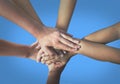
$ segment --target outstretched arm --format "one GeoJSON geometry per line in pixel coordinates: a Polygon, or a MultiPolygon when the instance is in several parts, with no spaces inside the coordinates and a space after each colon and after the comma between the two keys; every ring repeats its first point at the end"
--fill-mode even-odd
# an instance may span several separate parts
{"type": "Polygon", "coordinates": [[[77,41],[70,36],[64,32],[59,31],[59,30],[48,27],[45,26],[45,24],[44,26],[40,20],[39,21],[39,22],[35,20],[36,19],[30,17],[27,13],[22,10],[21,9],[20,7],[16,7],[11,1],[7,0],[0,0],[0,15],[3,16],[19,25],[20,26],[22,27],[29,32],[34,36],[36,37],[39,42],[39,43],[41,46],[41,47],[46,53],[47,54],[51,55],[52,54],[56,54],[55,51],[50,50],[49,46],[50,47],[56,47],[56,48],[65,50],[70,51],[75,51],[77,44],[73,43],[77,41]],[[73,39],[71,40],[69,42],[69,39],[73,39]],[[75,46],[71,46],[71,44],[73,45],[75,46]],[[52,41],[51,39],[52,37],[52,41]]]}
{"type": "MultiPolygon", "coordinates": [[[[58,29],[63,31],[66,32],[67,32],[70,21],[71,18],[73,13],[76,2],[76,0],[61,0],[60,3],[60,4],[59,10],[58,17],[56,25],[56,29],[57,27],[58,29]]],[[[61,61],[60,63],[62,66],[58,68],[55,68],[55,67],[57,64],[57,62],[53,62],[52,64],[49,65],[48,63],[49,70],[48,79],[47,80],[47,84],[59,84],[61,74],[64,69],[65,66],[67,62],[67,60],[63,65],[61,61]]],[[[68,56],[63,56],[66,57],[71,58],[68,56]]],[[[47,61],[50,62],[50,60],[47,61]]],[[[65,60],[60,60],[63,61],[65,60]]]]}
{"type": "Polygon", "coordinates": [[[81,44],[81,50],[80,48],[79,52],[76,53],[82,54],[91,58],[96,59],[102,61],[106,61],[116,63],[120,63],[120,49],[107,46],[103,44],[96,43],[88,41],[81,40],[80,46],[81,44]]]}
{"type": "Polygon", "coordinates": [[[3,40],[0,40],[0,56],[15,56],[26,57],[31,53],[33,53],[34,49],[35,48],[31,48],[33,47],[23,45],[17,44],[3,40]]]}
{"type": "Polygon", "coordinates": [[[120,23],[117,24],[112,26],[101,30],[94,33],[90,35],[89,34],[87,38],[86,36],[83,41],[82,39],[80,44],[81,46],[81,48],[78,53],[81,54],[85,55],[92,58],[103,61],[107,61],[115,63],[120,63],[120,49],[111,47],[106,45],[103,45],[106,43],[114,41],[120,39],[120,23]],[[102,42],[103,44],[101,44],[102,42]]]}
{"type": "Polygon", "coordinates": [[[0,0],[0,15],[8,19],[22,27],[26,30],[30,32],[30,33],[36,37],[38,37],[39,32],[41,32],[42,35],[43,26],[42,22],[38,25],[37,21],[36,21],[24,12],[21,8],[22,7],[16,7],[15,3],[14,5],[13,2],[14,1],[6,0],[0,0]]]}
{"type": "Polygon", "coordinates": [[[57,23],[56,24],[56,28],[60,29],[66,32],[67,32],[70,21],[75,7],[76,3],[77,0],[60,0],[60,5],[58,15],[57,23]]]}
{"type": "MultiPolygon", "coordinates": [[[[73,52],[75,53],[82,54],[88,57],[102,61],[112,62],[113,63],[118,63],[119,65],[120,61],[120,49],[108,46],[100,43],[94,42],[87,40],[79,40],[80,42],[80,44],[79,44],[81,47],[78,52],[73,52]]],[[[95,35],[95,37],[97,36],[96,40],[98,38],[103,38],[105,39],[104,40],[101,40],[104,44],[104,41],[105,40],[108,42],[109,42],[120,39],[120,28],[119,24],[116,24],[116,25],[111,28],[112,27],[109,27],[105,29],[98,31],[95,33],[91,34],[93,38],[95,35]],[[103,35],[105,37],[102,37],[102,33],[103,35]],[[108,36],[110,35],[111,37],[108,36]],[[112,33],[109,33],[110,32],[112,33]]]]}
{"type": "MultiPolygon", "coordinates": [[[[65,65],[57,68],[52,68],[53,69],[49,71],[48,75],[47,84],[61,84],[59,83],[60,81],[60,77],[62,73],[62,72],[64,69],[65,65]]],[[[53,65],[53,67],[54,67],[58,64],[56,62],[55,64],[51,64],[47,66],[50,67],[48,66],[53,65]]]]}
{"type": "Polygon", "coordinates": [[[11,3],[17,8],[21,9],[21,12],[23,12],[27,14],[27,15],[40,23],[41,23],[41,21],[37,14],[36,13],[30,1],[31,0],[10,0],[11,3]]]}
{"type": "Polygon", "coordinates": [[[83,39],[88,41],[100,43],[105,44],[113,41],[118,39],[119,37],[120,39],[120,23],[116,23],[118,24],[115,24],[111,26],[98,31],[91,34],[83,38],[83,39]]]}
{"type": "MultiPolygon", "coordinates": [[[[43,63],[47,65],[49,70],[47,82],[47,84],[59,84],[60,78],[61,75],[66,65],[70,59],[73,54],[67,53],[65,54],[63,55],[65,56],[61,56],[61,54],[58,55],[53,58],[55,59],[47,59],[50,57],[46,56],[42,56],[41,61],[43,63]]],[[[57,52],[61,53],[63,51],[57,50],[57,52]]]]}

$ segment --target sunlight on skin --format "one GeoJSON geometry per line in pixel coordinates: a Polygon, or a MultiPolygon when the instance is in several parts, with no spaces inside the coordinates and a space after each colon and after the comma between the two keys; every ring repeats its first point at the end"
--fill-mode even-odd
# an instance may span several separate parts
{"type": "Polygon", "coordinates": [[[62,57],[62,55],[53,56],[55,57],[52,59],[49,58],[49,56],[42,56],[41,61],[41,63],[46,64],[48,67],[50,72],[51,71],[56,70],[61,68],[64,67],[72,56],[76,54],[70,53],[65,53],[62,57]]]}

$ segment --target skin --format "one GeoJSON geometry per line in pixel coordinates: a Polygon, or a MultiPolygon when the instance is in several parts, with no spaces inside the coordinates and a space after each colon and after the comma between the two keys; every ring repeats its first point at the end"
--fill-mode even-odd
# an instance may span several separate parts
{"type": "Polygon", "coordinates": [[[98,31],[91,34],[87,36],[82,40],[81,41],[80,46],[81,44],[81,48],[78,53],[82,54],[87,56],[98,60],[111,62],[116,63],[120,63],[120,49],[111,47],[104,44],[120,39],[120,23],[118,23],[116,24],[111,26],[98,31]],[[99,54],[100,53],[102,54],[99,54]]]}
{"type": "Polygon", "coordinates": [[[41,23],[41,20],[40,19],[36,13],[30,2],[30,0],[9,0],[14,6],[20,9],[21,9],[21,11],[25,13],[30,17],[31,17],[38,22],[41,23]],[[28,11],[28,9],[29,9],[29,10],[28,11]]]}
{"type": "MultiPolygon", "coordinates": [[[[77,52],[73,52],[75,53],[84,54],[82,55],[87,55],[89,57],[99,60],[103,61],[107,61],[115,63],[120,63],[120,49],[115,48],[107,46],[101,43],[100,45],[100,43],[88,41],[86,39],[84,40],[79,40],[81,41],[80,46],[81,44],[81,49],[77,52]],[[101,52],[101,54],[98,53],[101,52]]],[[[48,77],[47,84],[59,84],[60,74],[61,76],[62,71],[63,71],[65,66],[69,60],[73,55],[73,54],[68,53],[66,54],[65,55],[61,57],[61,55],[55,56],[55,58],[51,60],[48,59],[48,56],[46,56],[42,57],[42,58],[41,62],[46,63],[49,69],[49,73],[48,77]],[[54,78],[56,79],[53,79],[54,78]]],[[[36,55],[35,53],[37,52],[33,52],[34,47],[35,48],[38,49],[38,43],[34,43],[36,44],[32,45],[32,48],[31,48],[27,46],[20,45],[7,42],[8,41],[0,40],[0,47],[1,45],[0,50],[0,55],[16,55],[29,58],[35,60],[36,60],[37,53],[36,55]],[[23,52],[26,51],[28,52],[23,52]]],[[[102,38],[108,41],[107,42],[112,39],[115,39],[116,40],[120,38],[120,25],[119,23],[115,25],[109,27],[96,32],[92,34],[90,34],[90,36],[94,34],[96,37],[96,35],[100,35],[102,37],[101,35],[105,35],[105,33],[108,37],[106,38],[108,39],[102,38]],[[114,37],[110,36],[112,32],[113,36],[114,37]]],[[[101,37],[100,39],[102,39],[101,37]]]]}
{"type": "MultiPolygon", "coordinates": [[[[64,68],[69,60],[73,54],[71,53],[72,54],[68,53],[64,53],[63,55],[63,52],[65,51],[57,50],[59,53],[60,54],[56,56],[55,55],[53,59],[55,60],[50,60],[52,58],[49,56],[45,56],[43,55],[42,57],[39,55],[45,54],[43,53],[38,54],[39,56],[39,58],[43,58],[39,61],[41,61],[41,63],[47,64],[47,65],[49,69],[49,73],[48,75],[47,84],[59,84],[60,74],[61,76],[61,74],[64,69],[64,68]],[[61,51],[62,53],[63,56],[61,56],[61,51]],[[48,59],[49,59],[49,60],[45,60],[48,59]]],[[[67,32],[68,28],[73,12],[74,8],[75,8],[76,0],[61,0],[60,3],[59,11],[58,13],[58,17],[56,25],[56,29],[57,28],[65,32],[67,32]]],[[[79,42],[78,39],[77,41],[79,42]]],[[[80,49],[80,46],[79,47],[80,49]]]]}
{"type": "Polygon", "coordinates": [[[116,24],[111,26],[98,31],[91,34],[86,37],[82,40],[79,40],[80,42],[81,47],[79,51],[77,52],[73,52],[75,53],[82,54],[89,57],[102,61],[106,61],[116,63],[120,63],[120,49],[118,48],[116,48],[105,45],[105,43],[111,42],[116,40],[120,39],[120,23],[118,23],[116,24]],[[95,42],[92,41],[94,37],[95,41],[95,42]],[[90,39],[92,40],[87,40],[90,39]]]}
{"type": "MultiPolygon", "coordinates": [[[[71,20],[74,9],[76,4],[76,0],[60,0],[60,4],[59,8],[57,21],[56,24],[56,29],[58,29],[64,32],[67,32],[69,24],[70,24],[70,20],[71,20]]],[[[76,39],[74,42],[74,43],[78,44],[81,42],[76,39]]],[[[39,53],[41,55],[44,54],[44,51],[41,50],[39,53]]],[[[69,42],[70,44],[70,40],[72,42],[73,41],[72,38],[69,38],[68,44],[69,42]]],[[[76,48],[77,51],[80,47],[79,44],[76,48]]],[[[38,62],[41,57],[42,56],[40,56],[38,58],[38,62]]],[[[69,45],[73,46],[75,45],[71,44],[69,45]]],[[[49,56],[51,57],[50,54],[49,56]]]]}
{"type": "MultiPolygon", "coordinates": [[[[52,63],[51,64],[49,63],[50,61],[48,60],[48,61],[46,61],[46,64],[47,64],[49,71],[49,74],[48,74],[48,80],[47,80],[47,84],[59,84],[60,81],[60,77],[66,65],[68,62],[70,60],[71,56],[70,54],[66,54],[66,55],[64,55],[64,57],[60,57],[58,56],[59,57],[59,61],[58,60],[57,61],[52,63]]],[[[56,58],[57,59],[57,58],[56,58]]],[[[54,60],[55,60],[55,59],[54,60]]]]}
{"type": "MultiPolygon", "coordinates": [[[[103,30],[99,31],[89,35],[82,40],[78,40],[81,41],[80,46],[81,44],[81,48],[78,52],[74,52],[74,53],[78,53],[86,55],[90,55],[87,57],[89,57],[103,61],[107,61],[116,63],[120,63],[118,62],[120,58],[119,59],[120,54],[119,53],[119,49],[110,47],[103,45],[105,44],[112,41],[119,39],[120,33],[119,25],[117,25],[119,24],[112,26],[103,30]],[[100,52],[91,53],[92,52],[95,50],[97,50],[104,53],[103,55],[105,56],[100,57],[102,56],[97,54],[100,52]],[[101,38],[100,39],[101,35],[102,35],[104,36],[101,36],[105,38],[101,38]],[[112,55],[110,56],[111,53],[108,52],[113,52],[112,55]],[[114,58],[116,59],[113,59],[112,57],[115,56],[114,58]],[[109,40],[108,38],[109,36],[109,40]],[[99,46],[99,50],[98,48],[99,46]],[[89,51],[90,50],[92,51],[89,51]]],[[[49,59],[47,63],[47,60],[43,60],[41,61],[46,61],[47,64],[48,62],[49,69],[50,71],[49,76],[52,77],[52,76],[56,78],[57,79],[57,83],[56,84],[58,83],[60,76],[61,72],[62,72],[60,67],[62,66],[61,61],[56,58],[56,61],[54,58],[55,62],[54,60],[54,64],[51,65],[50,61],[49,59]],[[49,66],[50,65],[52,66],[49,66]],[[57,72],[54,72],[55,71],[57,72]]],[[[63,65],[64,67],[64,63],[67,64],[64,61],[63,65]]],[[[63,62],[64,57],[63,59],[61,59],[63,62]]],[[[63,66],[62,69],[64,69],[63,66]]],[[[55,81],[53,80],[52,80],[53,82],[55,81]]],[[[63,28],[65,28],[64,26],[63,28]]],[[[72,56],[71,54],[70,56],[72,56]]],[[[51,84],[53,84],[52,82],[51,84]]]]}
{"type": "MultiPolygon", "coordinates": [[[[54,47],[58,49],[61,49],[69,51],[76,51],[78,47],[77,42],[78,44],[77,40],[72,38],[71,36],[64,32],[54,28],[54,29],[50,27],[45,26],[39,18],[39,22],[38,19],[32,17],[36,17],[36,16],[35,12],[34,15],[30,14],[28,16],[29,11],[26,11],[27,8],[24,8],[24,10],[22,10],[23,8],[17,6],[13,3],[19,4],[17,3],[20,3],[19,6],[21,5],[22,1],[16,2],[11,1],[13,0],[0,0],[0,15],[8,19],[22,27],[22,28],[26,30],[34,36],[38,40],[40,45],[41,45],[41,49],[47,54],[51,55],[58,54],[54,52],[56,51],[51,50],[50,46],[51,47],[55,48],[54,47]],[[52,41],[51,39],[52,37],[52,41]],[[27,12],[24,12],[25,11],[27,12]],[[14,18],[15,17],[17,18],[14,18]],[[69,40],[70,39],[72,40],[69,40]]],[[[28,3],[29,7],[31,7],[31,10],[33,10],[30,4],[27,0],[25,3],[28,3]]],[[[33,12],[35,11],[31,11],[33,12]]]]}
{"type": "MultiPolygon", "coordinates": [[[[60,54],[57,54],[59,55],[52,57],[54,56],[45,56],[44,51],[40,50],[37,57],[38,61],[41,61],[41,63],[45,63],[45,61],[48,66],[49,70],[48,78],[47,83],[48,84],[59,84],[60,74],[61,76],[62,71],[63,71],[65,66],[67,62],[73,54],[67,54],[62,52],[64,51],[53,49],[60,54]],[[54,59],[54,60],[56,59],[56,62],[51,63],[50,60],[50,59],[54,59]],[[59,59],[56,57],[60,57],[61,60],[59,61],[57,61],[59,59]],[[62,59],[63,56],[67,58],[65,59],[66,58],[62,59]],[[48,61],[45,59],[49,59],[48,61]]],[[[59,9],[57,22],[56,24],[56,28],[64,32],[66,32],[68,28],[70,21],[70,20],[72,16],[73,11],[76,3],[76,0],[61,0],[59,9]]],[[[72,41],[72,39],[68,39],[71,41],[72,41]]],[[[78,39],[77,42],[79,43],[78,39]]],[[[70,45],[74,46],[73,44],[70,45]]],[[[80,48],[80,46],[77,47],[80,48]]]]}
{"type": "Polygon", "coordinates": [[[40,50],[40,47],[38,46],[38,42],[33,43],[31,46],[22,45],[10,42],[4,40],[0,40],[0,56],[17,56],[25,58],[29,58],[35,60],[36,60],[36,58],[38,50],[40,50]]]}
{"type": "MultiPolygon", "coordinates": [[[[40,25],[42,28],[43,24],[37,16],[30,4],[29,0],[23,1],[25,0],[10,0],[10,4],[9,1],[6,2],[4,1],[1,3],[3,7],[4,8],[3,4],[4,5],[7,3],[7,5],[11,6],[9,8],[5,7],[5,9],[13,10],[12,11],[11,13],[11,11],[5,12],[0,14],[3,16],[11,20],[21,26],[25,29],[31,33],[37,38],[39,29],[40,25]],[[8,12],[9,12],[9,14],[13,15],[13,16],[15,15],[19,20],[19,21],[6,15],[4,14],[8,14],[8,12]],[[23,24],[21,24],[21,21],[26,22],[27,22],[27,26],[23,24]],[[30,26],[35,28],[35,32],[33,32],[34,29],[32,28],[28,29],[30,26]],[[37,22],[38,24],[39,22],[39,27],[35,26],[38,25],[37,22]],[[28,11],[26,7],[30,8],[29,9],[28,11]],[[32,24],[31,24],[32,22],[34,23],[32,24]],[[34,20],[34,22],[32,21],[34,20]],[[23,17],[25,18],[22,18],[23,17]]],[[[66,39],[67,39],[69,40],[64,40],[61,38],[62,40],[60,41],[66,44],[71,44],[69,45],[60,46],[65,49],[63,50],[69,50],[74,51],[80,47],[77,45],[75,45],[79,43],[78,40],[71,38],[72,37],[68,35],[67,36],[64,30],[64,29],[68,27],[69,21],[71,19],[67,17],[71,17],[71,15],[70,14],[74,11],[67,11],[70,13],[65,15],[67,18],[65,19],[61,19],[61,14],[59,14],[58,19],[57,25],[55,26],[59,25],[60,27],[60,25],[62,26],[57,29],[56,27],[57,32],[55,32],[56,33],[52,35],[54,36],[58,36],[56,38],[60,37],[60,35],[66,39]],[[65,24],[59,24],[64,20],[65,22],[65,24]],[[74,49],[70,48],[74,46],[74,49]],[[62,32],[63,32],[65,33],[59,34],[62,32]],[[59,31],[58,31],[59,29],[61,30],[59,31]],[[61,29],[59,28],[63,28],[61,29]]],[[[16,55],[31,59],[36,60],[37,56],[38,58],[39,53],[37,53],[38,51],[38,47],[39,49],[40,44],[37,43],[37,46],[36,43],[31,47],[33,48],[26,46],[23,46],[24,48],[18,48],[21,46],[23,45],[19,45],[19,46],[19,47],[16,46],[14,46],[19,44],[17,44],[9,43],[8,41],[8,43],[11,48],[14,47],[18,49],[17,52],[13,52],[14,50],[14,48],[13,48],[12,52],[10,51],[9,53],[9,49],[7,54],[5,54],[5,53],[1,55],[9,55],[10,55],[11,52],[11,56],[12,55],[13,55],[17,56],[16,55]],[[33,51],[35,47],[35,50],[37,47],[37,51],[36,49],[34,53],[33,51]],[[21,52],[19,51],[26,51],[25,53],[21,52]],[[26,50],[25,47],[27,48],[26,50]],[[15,54],[18,53],[20,54],[15,54]],[[24,54],[21,54],[22,53],[24,54]]],[[[60,68],[56,74],[55,72],[55,75],[59,73],[60,72],[62,72],[63,68],[63,66],[64,65],[65,67],[65,62],[63,65],[62,64],[61,67],[61,71],[60,68]]],[[[68,3],[67,6],[68,4],[67,8],[70,8],[70,6],[68,3]]],[[[56,41],[55,41],[57,45],[60,44],[56,41]]],[[[65,11],[66,10],[62,11],[59,13],[63,12],[67,12],[65,11]]],[[[61,1],[63,5],[63,0],[61,0],[61,1]]],[[[73,7],[75,4],[75,0],[74,2],[73,0],[74,4],[73,7]]],[[[1,8],[0,11],[3,11],[1,8]]],[[[69,1],[67,0],[66,0],[67,2],[69,1]]],[[[64,7],[66,7],[65,4],[64,7]]],[[[60,9],[62,9],[61,6],[60,9]]],[[[53,70],[52,67],[51,70],[53,70]]],[[[53,75],[54,77],[54,72],[53,75]]],[[[52,31],[51,29],[50,31],[52,31]]],[[[53,33],[54,33],[53,31],[52,34],[53,33]]],[[[53,74],[49,74],[51,75],[53,74]]],[[[52,76],[48,76],[50,77],[52,76]]],[[[70,2],[71,4],[71,1],[70,2]]],[[[57,46],[56,47],[57,49],[57,46]]],[[[44,49],[43,50],[44,52],[44,49]]],[[[5,51],[6,53],[6,50],[5,51]]]]}
{"type": "MultiPolygon", "coordinates": [[[[9,45],[5,47],[7,48],[5,48],[4,46],[0,49],[3,50],[3,48],[6,50],[2,51],[1,55],[7,56],[6,55],[18,56],[28,58],[35,60],[36,60],[37,56],[38,54],[39,56],[38,49],[40,49],[40,44],[39,46],[38,42],[31,46],[18,45],[18,44],[13,43],[5,41],[2,43],[5,45],[9,45]],[[10,47],[9,49],[11,50],[7,50],[8,46],[9,47],[10,47]],[[7,54],[6,52],[7,51],[7,54]],[[24,52],[25,51],[27,52],[24,52]]],[[[55,29],[58,30],[59,28],[62,32],[66,32],[66,31],[68,27],[68,25],[70,21],[72,14],[76,1],[74,0],[73,1],[71,0],[70,1],[68,0],[66,0],[64,4],[64,0],[61,0],[60,11],[59,10],[58,20],[56,27],[59,27],[55,29]],[[65,17],[63,18],[61,18],[63,12],[64,14],[65,12],[65,17]],[[62,9],[63,7],[66,8],[65,10],[63,10],[62,9]],[[72,10],[69,10],[68,9],[70,8],[72,10]],[[67,9],[68,10],[68,11],[66,11],[67,9]],[[63,22],[62,24],[60,23],[63,22]],[[66,4],[68,5],[65,5],[66,4]]],[[[6,2],[10,5],[10,3],[16,8],[17,8],[16,10],[20,9],[19,10],[19,14],[21,11],[25,17],[27,13],[27,17],[29,17],[30,20],[31,16],[33,20],[34,19],[37,22],[41,23],[42,25],[42,23],[39,18],[38,18],[29,1],[30,0],[23,1],[25,0],[10,0],[10,2],[6,2]],[[30,8],[29,9],[29,10],[26,9],[30,8]]],[[[65,58],[67,59],[63,61],[62,59],[62,63],[61,65],[58,61],[56,64],[53,64],[49,67],[50,71],[49,77],[53,76],[53,77],[57,75],[55,74],[60,74],[55,78],[59,78],[58,79],[57,81],[55,80],[56,83],[59,80],[60,75],[65,66],[66,63],[69,59],[69,56],[65,56],[68,57],[68,58],[65,58]],[[59,69],[58,70],[57,65],[59,65],[59,69]],[[57,73],[56,71],[57,69],[57,73]],[[53,67],[55,68],[52,68],[53,67]],[[54,71],[56,72],[53,72],[54,71]]],[[[78,40],[75,39],[75,41],[73,38],[69,38],[66,34],[66,36],[62,34],[63,37],[65,37],[65,39],[69,39],[69,41],[66,41],[66,44],[68,44],[69,42],[70,44],[72,47],[76,45],[74,44],[77,43],[75,44],[79,43],[78,40]],[[70,42],[74,41],[73,42],[75,43],[70,43],[70,42]]],[[[48,77],[48,83],[50,83],[51,78],[50,80],[48,77]]],[[[79,47],[80,46],[77,46],[77,50],[79,47]]],[[[63,48],[65,46],[64,44],[63,48]]],[[[61,53],[60,53],[60,57],[61,55],[61,53]]],[[[14,9],[13,11],[15,12],[14,9]]],[[[61,51],[60,51],[59,52],[63,52],[61,51]]],[[[25,18],[27,19],[28,19],[28,18],[25,18]]],[[[17,14],[16,15],[17,17],[17,14]]]]}
{"type": "MultiPolygon", "coordinates": [[[[89,35],[82,40],[79,40],[80,42],[81,47],[79,51],[77,52],[71,52],[74,53],[82,54],[84,55],[91,58],[102,61],[110,62],[118,64],[120,63],[120,49],[111,47],[104,44],[106,43],[114,41],[120,39],[120,23],[118,23],[114,25],[103,29],[93,33],[89,35]],[[92,39],[96,39],[94,41],[96,42],[91,42],[94,40],[92,39]]],[[[60,74],[61,76],[62,71],[63,71],[65,66],[70,58],[75,55],[73,54],[68,53],[68,55],[66,54],[63,56],[62,57],[58,55],[59,56],[55,56],[55,58],[51,59],[47,58],[49,57],[47,56],[42,57],[41,62],[47,65],[49,69],[49,72],[47,84],[59,84],[60,74]],[[56,78],[55,80],[52,78],[56,78]]]]}
{"type": "Polygon", "coordinates": [[[60,0],[60,4],[59,8],[57,21],[56,24],[56,28],[57,28],[66,32],[67,32],[70,22],[70,21],[72,17],[72,13],[73,15],[74,10],[77,0],[60,0]]]}
{"type": "Polygon", "coordinates": [[[110,42],[114,41],[120,38],[120,23],[117,23],[109,27],[103,29],[99,31],[97,31],[83,38],[83,40],[85,40],[98,43],[102,44],[106,44],[110,42]]]}

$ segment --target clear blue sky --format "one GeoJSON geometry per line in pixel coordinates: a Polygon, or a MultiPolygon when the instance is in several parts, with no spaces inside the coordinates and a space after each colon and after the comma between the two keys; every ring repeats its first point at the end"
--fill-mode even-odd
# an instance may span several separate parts
{"type": "MultiPolygon", "coordinates": [[[[77,38],[81,38],[97,30],[107,27],[120,21],[120,0],[78,0],[69,28],[68,32],[72,34],[77,38]]],[[[63,72],[61,76],[61,84],[120,84],[120,66],[112,63],[104,62],[97,61],[82,55],[76,55],[71,59],[63,72]]],[[[46,66],[28,59],[13,57],[0,57],[0,84],[45,84],[46,82],[47,77],[48,73],[48,70],[46,66]]],[[[22,28],[11,22],[2,17],[0,17],[0,39],[4,39],[12,42],[16,42],[16,43],[29,45],[35,41],[35,38],[30,34],[24,30],[22,28]]],[[[59,5],[59,0],[31,0],[31,2],[35,9],[37,13],[45,25],[49,26],[54,27],[56,22],[58,9],[59,5]]],[[[116,41],[114,42],[107,45],[120,48],[120,41],[116,41]]]]}

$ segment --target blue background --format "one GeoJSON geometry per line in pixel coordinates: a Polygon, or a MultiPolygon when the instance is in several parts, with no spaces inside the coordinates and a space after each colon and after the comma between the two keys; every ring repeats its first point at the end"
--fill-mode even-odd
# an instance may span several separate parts
{"type": "MultiPolygon", "coordinates": [[[[81,38],[95,31],[109,26],[118,22],[119,22],[120,18],[120,0],[78,0],[76,6],[69,28],[69,33],[73,34],[76,38],[81,38]]],[[[77,55],[71,59],[67,65],[61,76],[61,84],[120,84],[120,67],[119,65],[106,62],[103,62],[94,60],[82,55],[77,55]]],[[[45,84],[47,79],[48,71],[48,70],[47,66],[40,64],[42,63],[37,63],[29,59],[20,58],[14,57],[2,57],[4,56],[0,57],[0,84],[45,84]]],[[[0,39],[4,39],[12,42],[29,45],[35,41],[35,38],[30,34],[24,30],[22,28],[11,22],[2,17],[0,17],[0,39]]],[[[54,27],[56,23],[58,9],[59,7],[59,0],[31,0],[32,4],[34,7],[37,13],[41,19],[47,26],[51,26],[54,27]]],[[[112,43],[109,43],[108,45],[120,48],[120,41],[116,41],[112,43]]]]}

